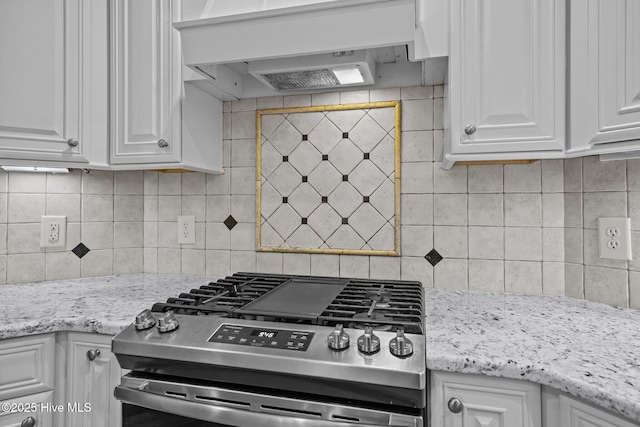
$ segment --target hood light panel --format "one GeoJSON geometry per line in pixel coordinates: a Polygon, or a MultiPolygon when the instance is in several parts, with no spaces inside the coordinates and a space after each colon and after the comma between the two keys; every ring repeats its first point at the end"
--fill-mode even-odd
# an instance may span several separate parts
{"type": "Polygon", "coordinates": [[[341,68],[336,68],[332,70],[339,82],[344,85],[351,84],[355,84],[364,83],[364,79],[359,67],[360,66],[351,66],[353,67],[341,68]]]}

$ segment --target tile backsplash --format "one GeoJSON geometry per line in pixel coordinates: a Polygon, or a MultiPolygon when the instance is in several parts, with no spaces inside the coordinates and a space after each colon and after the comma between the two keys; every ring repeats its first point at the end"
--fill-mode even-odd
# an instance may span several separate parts
{"type": "Polygon", "coordinates": [[[631,216],[634,254],[640,254],[640,160],[601,162],[595,157],[567,160],[545,160],[526,165],[457,166],[447,172],[440,169],[443,134],[443,86],[342,92],[240,100],[224,104],[224,175],[185,173],[74,171],[70,175],[0,173],[0,282],[13,283],[141,272],[222,275],[240,271],[351,276],[419,280],[427,287],[567,295],[640,309],[640,261],[607,261],[597,258],[596,218],[602,216],[631,216]],[[382,256],[256,252],[256,110],[399,100],[402,104],[400,228],[401,234],[400,257],[382,256]],[[41,215],[67,215],[68,222],[67,250],[39,249],[40,219],[41,215]],[[196,245],[177,245],[177,216],[194,214],[196,221],[196,245]],[[91,250],[80,259],[70,251],[81,242],[91,250]],[[433,267],[426,257],[434,249],[443,258],[433,267]]]}

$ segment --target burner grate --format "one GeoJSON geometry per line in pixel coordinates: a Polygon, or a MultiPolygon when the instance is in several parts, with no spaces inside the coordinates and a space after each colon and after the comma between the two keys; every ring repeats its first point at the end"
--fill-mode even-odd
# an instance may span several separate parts
{"type": "Polygon", "coordinates": [[[262,318],[266,320],[282,322],[304,322],[326,326],[334,326],[340,323],[347,327],[362,328],[369,325],[377,329],[395,330],[402,328],[408,333],[423,334],[424,314],[424,295],[421,282],[354,279],[250,273],[238,273],[181,294],[175,298],[170,298],[164,303],[158,303],[153,306],[152,311],[161,313],[172,309],[176,314],[197,315],[208,315],[235,318],[262,318]],[[321,293],[327,301],[318,303],[319,296],[311,297],[317,286],[329,285],[339,285],[339,289],[334,286],[330,289],[336,294],[321,293]],[[302,306],[298,308],[307,314],[298,316],[296,308],[290,306],[296,303],[298,293],[314,301],[299,300],[302,306]],[[302,310],[303,306],[315,302],[318,310],[302,310]],[[262,304],[257,304],[257,300],[268,294],[268,300],[262,299],[262,304]],[[271,292],[285,284],[276,292],[271,292]],[[279,298],[284,293],[286,297],[279,298]],[[281,310],[277,304],[282,304],[281,310]],[[293,291],[294,298],[290,295],[293,291]]]}

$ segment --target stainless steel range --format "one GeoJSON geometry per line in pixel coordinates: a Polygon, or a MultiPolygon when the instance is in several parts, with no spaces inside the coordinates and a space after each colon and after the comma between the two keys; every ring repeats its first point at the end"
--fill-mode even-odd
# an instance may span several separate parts
{"type": "Polygon", "coordinates": [[[423,290],[420,282],[238,273],[155,305],[137,316],[135,322],[114,338],[112,347],[122,368],[130,369],[114,392],[123,403],[123,426],[303,426],[307,427],[350,426],[426,426],[426,360],[424,338],[423,290]]]}

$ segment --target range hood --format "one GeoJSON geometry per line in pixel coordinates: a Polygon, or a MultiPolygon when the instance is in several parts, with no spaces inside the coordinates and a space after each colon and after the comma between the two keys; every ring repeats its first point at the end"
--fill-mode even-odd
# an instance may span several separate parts
{"type": "MultiPolygon", "coordinates": [[[[260,0],[256,2],[231,0],[209,0],[200,18],[174,23],[174,27],[180,31],[183,57],[186,66],[195,72],[191,77],[200,88],[223,100],[293,93],[301,93],[362,86],[374,88],[425,84],[425,72],[422,61],[415,61],[413,46],[416,34],[416,0],[260,0]],[[274,9],[249,10],[252,3],[266,4],[268,1],[285,5],[274,9]],[[211,16],[216,11],[222,15],[211,16]]],[[[435,80],[443,81],[446,68],[446,59],[435,66],[435,80]]]]}

